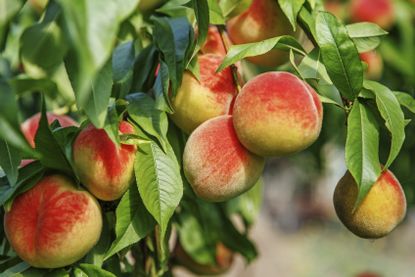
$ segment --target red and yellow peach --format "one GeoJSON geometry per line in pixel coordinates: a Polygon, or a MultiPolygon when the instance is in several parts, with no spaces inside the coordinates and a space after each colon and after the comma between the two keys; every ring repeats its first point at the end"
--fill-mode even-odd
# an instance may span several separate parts
{"type": "Polygon", "coordinates": [[[77,188],[73,181],[61,175],[50,175],[40,180],[34,187],[15,198],[12,204],[10,211],[6,212],[4,219],[4,226],[6,235],[11,245],[19,257],[34,267],[45,268],[56,268],[66,266],[79,260],[96,244],[100,236],[102,225],[101,209],[95,198],[86,191],[77,188]]]}
{"type": "Polygon", "coordinates": [[[373,80],[377,80],[380,79],[383,71],[383,61],[382,56],[381,56],[374,50],[371,51],[363,53],[360,54],[360,59],[367,64],[367,69],[366,67],[365,74],[366,78],[373,80]]]}
{"type": "Polygon", "coordinates": [[[318,137],[321,129],[323,112],[321,102],[317,94],[308,84],[289,72],[268,72],[259,75],[247,82],[236,99],[233,109],[233,122],[238,137],[241,143],[250,151],[261,156],[277,156],[284,155],[300,151],[312,144],[318,137]]]}
{"type": "Polygon", "coordinates": [[[224,201],[237,196],[250,189],[256,182],[259,178],[264,167],[264,159],[251,153],[241,145],[236,135],[232,122],[232,116],[225,115],[208,120],[197,128],[190,136],[186,144],[183,157],[183,166],[185,175],[197,196],[207,201],[217,202],[224,201]]]}
{"type": "Polygon", "coordinates": [[[358,207],[354,208],[358,194],[358,186],[348,170],[338,183],[335,190],[333,200],[335,209],[338,216],[342,223],[352,232],[360,237],[373,239],[382,237],[390,233],[402,220],[406,213],[406,199],[402,188],[399,182],[390,170],[385,170],[372,187],[366,196],[358,207]]]}
{"type": "Polygon", "coordinates": [[[232,73],[229,67],[218,73],[216,71],[223,59],[220,55],[206,54],[200,55],[198,59],[200,71],[200,79],[198,80],[189,72],[184,72],[182,83],[176,95],[172,100],[172,105],[174,109],[174,114],[170,115],[173,122],[182,130],[187,133],[191,133],[194,129],[207,120],[214,117],[227,114],[229,112],[233,99],[237,92],[232,73]]]}
{"type": "MultiPolygon", "coordinates": [[[[95,128],[93,125],[89,125],[81,131],[75,140],[73,146],[73,159],[75,168],[82,184],[96,197],[102,200],[109,201],[120,198],[127,189],[133,180],[133,171],[135,156],[137,148],[135,145],[122,144],[118,146],[112,141],[104,130],[95,128]]],[[[121,134],[135,134],[135,129],[131,124],[123,120],[118,127],[121,134]]]]}

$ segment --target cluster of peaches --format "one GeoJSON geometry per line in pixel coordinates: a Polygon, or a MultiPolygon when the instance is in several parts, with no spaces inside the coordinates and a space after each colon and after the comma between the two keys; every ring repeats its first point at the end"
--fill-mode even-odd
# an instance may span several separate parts
{"type": "MultiPolygon", "coordinates": [[[[229,38],[214,27],[209,28],[208,38],[198,57],[200,75],[198,79],[188,71],[184,73],[182,84],[172,102],[175,112],[170,118],[181,130],[190,135],[184,151],[183,168],[187,179],[197,196],[208,201],[226,201],[250,189],[258,180],[263,170],[265,157],[287,155],[305,149],[318,138],[322,126],[323,110],[319,97],[312,87],[291,73],[285,72],[266,72],[251,79],[239,89],[240,76],[230,68],[216,72],[224,57],[227,43],[238,44],[252,42],[290,33],[288,24],[276,0],[253,0],[248,9],[228,21],[227,28],[229,38]]],[[[108,137],[105,131],[90,124],[81,130],[74,141],[72,152],[73,164],[81,183],[88,191],[82,189],[69,178],[59,174],[48,175],[40,180],[34,187],[15,198],[10,209],[6,212],[4,225],[7,238],[18,255],[33,267],[56,268],[71,264],[82,258],[99,240],[103,223],[100,206],[96,200],[109,201],[119,199],[129,187],[134,177],[133,167],[137,146],[123,144],[119,147],[108,137]]],[[[390,171],[386,170],[374,185],[360,206],[354,209],[358,188],[349,172],[340,180],[334,195],[335,207],[339,217],[346,226],[357,235],[368,238],[376,238],[388,234],[403,218],[406,210],[405,197],[399,183],[390,171]]],[[[260,56],[249,58],[250,62],[263,66],[275,66],[284,62],[285,54],[276,49],[260,56]]],[[[40,118],[38,113],[22,123],[22,131],[33,148],[40,118]]],[[[47,113],[49,124],[57,119],[62,127],[79,125],[70,118],[47,113]]],[[[118,127],[121,134],[135,134],[134,126],[123,120],[118,127]]],[[[21,166],[27,166],[31,161],[25,160],[21,166]]]]}

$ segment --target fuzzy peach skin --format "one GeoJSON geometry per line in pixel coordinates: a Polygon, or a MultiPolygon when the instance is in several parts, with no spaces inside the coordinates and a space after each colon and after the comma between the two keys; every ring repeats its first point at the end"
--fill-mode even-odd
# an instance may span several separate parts
{"type": "Polygon", "coordinates": [[[391,28],[395,20],[395,16],[393,0],[352,0],[350,4],[350,18],[352,22],[361,22],[363,21],[372,22],[387,30],[391,28]]]}
{"type": "Polygon", "coordinates": [[[363,53],[360,54],[360,59],[367,64],[367,68],[365,72],[366,79],[367,78],[373,80],[377,80],[381,78],[383,70],[383,60],[381,56],[374,50],[371,51],[363,53]]]}
{"type": "MultiPolygon", "coordinates": [[[[36,113],[36,114],[29,118],[24,121],[21,125],[21,129],[26,139],[32,147],[35,147],[35,143],[34,140],[39,126],[39,122],[41,117],[41,113],[36,113]]],[[[56,120],[58,120],[61,126],[64,127],[74,126],[78,126],[78,123],[68,116],[64,115],[57,115],[50,112],[48,112],[47,115],[48,123],[50,124],[56,120]]]]}
{"type": "Polygon", "coordinates": [[[189,134],[202,123],[211,118],[226,114],[229,112],[232,101],[235,96],[237,91],[230,67],[216,74],[216,70],[222,62],[223,57],[212,54],[200,55],[198,59],[200,71],[200,82],[189,72],[184,73],[182,82],[177,94],[172,100],[172,105],[175,113],[171,115],[171,119],[180,129],[189,134]]]}
{"type": "Polygon", "coordinates": [[[236,132],[240,141],[248,150],[261,156],[279,156],[289,154],[303,150],[314,142],[318,137],[321,129],[323,112],[321,102],[316,92],[306,83],[291,73],[285,72],[268,72],[258,75],[247,82],[236,99],[233,109],[233,121],[236,132]]]}
{"type": "MultiPolygon", "coordinates": [[[[227,26],[228,33],[231,40],[234,44],[243,44],[261,41],[266,39],[283,35],[289,35],[293,33],[290,24],[281,10],[276,0],[254,0],[248,10],[236,17],[235,17],[228,21],[227,26]]],[[[252,63],[263,66],[274,67],[282,64],[288,60],[288,56],[287,52],[274,49],[267,53],[259,56],[246,58],[252,63]]]]}
{"type": "Polygon", "coordinates": [[[336,212],[339,218],[346,227],[352,232],[359,237],[373,239],[385,236],[391,232],[402,220],[406,213],[406,199],[402,188],[399,182],[390,170],[383,172],[371,189],[360,205],[353,211],[358,192],[358,187],[348,170],[338,183],[335,190],[333,200],[336,212]]]}
{"type": "Polygon", "coordinates": [[[13,202],[10,211],[6,212],[4,219],[4,226],[6,235],[11,245],[19,257],[34,267],[45,268],[56,268],[69,265],[81,259],[98,241],[102,227],[102,216],[100,207],[95,198],[86,191],[76,188],[74,182],[62,175],[50,175],[40,180],[33,188],[17,197],[13,202]]]}
{"type": "Polygon", "coordinates": [[[223,274],[228,271],[232,264],[234,259],[234,253],[222,243],[220,242],[216,244],[216,264],[213,265],[209,264],[201,264],[194,260],[183,248],[179,242],[175,245],[174,253],[174,257],[177,262],[185,267],[192,272],[198,275],[216,275],[223,274]]]}
{"type": "Polygon", "coordinates": [[[190,136],[186,144],[183,157],[183,165],[185,175],[197,196],[207,201],[216,202],[225,201],[237,196],[251,188],[256,182],[261,175],[264,165],[264,159],[251,153],[242,146],[238,140],[232,122],[232,116],[225,115],[208,120],[197,128],[190,136]]]}
{"type": "MultiPolygon", "coordinates": [[[[135,156],[137,148],[135,145],[131,145],[123,144],[119,147],[111,140],[103,129],[96,129],[93,125],[89,125],[81,131],[75,140],[73,146],[73,159],[76,171],[82,184],[96,197],[105,201],[111,201],[120,198],[128,188],[133,179],[133,169],[135,156]]],[[[118,127],[121,134],[135,134],[135,129],[131,124],[123,120],[118,127]]]]}

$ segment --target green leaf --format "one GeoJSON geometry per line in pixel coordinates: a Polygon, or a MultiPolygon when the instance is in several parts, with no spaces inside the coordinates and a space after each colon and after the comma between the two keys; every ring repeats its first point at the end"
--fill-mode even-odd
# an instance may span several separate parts
{"type": "Polygon", "coordinates": [[[25,262],[21,262],[9,268],[1,273],[0,272],[0,277],[6,277],[15,276],[15,275],[20,273],[30,268],[30,265],[25,262]]]}
{"type": "Polygon", "coordinates": [[[3,48],[3,40],[4,38],[7,33],[7,28],[9,23],[16,15],[24,4],[24,1],[10,0],[0,0],[0,52],[2,52],[3,48]]]}
{"type": "Polygon", "coordinates": [[[208,23],[215,25],[225,25],[225,18],[223,14],[222,15],[222,11],[218,1],[216,0],[208,0],[209,10],[209,21],[208,23]]]}
{"type": "Polygon", "coordinates": [[[369,90],[375,95],[376,99],[376,103],[379,111],[382,117],[385,121],[387,129],[391,132],[391,144],[389,156],[387,161],[384,166],[386,170],[395,159],[398,155],[403,144],[405,139],[405,127],[404,116],[403,112],[400,107],[400,103],[390,89],[384,86],[377,82],[367,80],[364,84],[364,87],[369,90]]]}
{"type": "Polygon", "coordinates": [[[377,123],[375,118],[368,107],[356,100],[353,105],[347,121],[347,135],[345,151],[347,167],[357,183],[359,191],[355,205],[356,208],[361,202],[369,191],[372,186],[377,180],[381,172],[381,168],[379,160],[379,132],[377,123]]]}
{"type": "Polygon", "coordinates": [[[116,253],[129,246],[143,239],[155,226],[155,222],[152,216],[148,212],[143,204],[136,186],[131,186],[123,196],[116,210],[116,228],[115,226],[116,237],[105,257],[106,260],[116,253]]]}
{"type": "Polygon", "coordinates": [[[41,92],[53,99],[57,98],[58,92],[58,88],[55,82],[54,82],[48,78],[42,78],[36,79],[31,77],[27,75],[19,75],[14,78],[10,80],[10,84],[17,95],[21,95],[27,92],[32,92],[36,91],[41,92]]]}
{"type": "Polygon", "coordinates": [[[169,149],[166,155],[156,143],[152,142],[139,144],[139,150],[136,157],[135,164],[135,174],[139,191],[145,206],[160,226],[161,239],[164,241],[169,221],[180,201],[183,194],[183,185],[180,172],[180,167],[172,150],[169,149]]]}
{"type": "Polygon", "coordinates": [[[7,203],[11,203],[16,196],[28,190],[34,186],[43,176],[45,171],[44,167],[38,162],[32,162],[24,167],[19,169],[18,179],[15,185],[8,184],[0,187],[1,192],[0,193],[0,205],[4,205],[7,203]]]}
{"type": "Polygon", "coordinates": [[[19,151],[8,143],[7,141],[0,139],[0,167],[2,168],[6,175],[10,185],[11,186],[13,187],[16,183],[18,178],[18,167],[20,163],[21,159],[20,151],[19,151]]]}
{"type": "Polygon", "coordinates": [[[112,69],[111,60],[109,60],[105,66],[101,69],[97,75],[95,80],[92,85],[92,90],[89,96],[89,98],[85,107],[85,112],[92,123],[96,128],[103,128],[106,120],[107,110],[111,94],[113,82],[112,81],[112,69]]]}
{"type": "Polygon", "coordinates": [[[297,21],[297,17],[305,2],[305,0],[278,0],[279,5],[291,24],[292,25],[294,32],[296,29],[297,21]]]}
{"type": "Polygon", "coordinates": [[[345,27],[338,21],[336,17],[326,12],[319,12],[316,19],[317,41],[320,47],[322,58],[327,70],[327,72],[335,86],[336,86],[342,95],[350,100],[354,100],[361,90],[363,82],[363,68],[356,48],[353,42],[348,35],[345,27]]]}
{"type": "Polygon", "coordinates": [[[26,29],[20,40],[21,47],[20,51],[22,60],[25,66],[33,68],[31,71],[36,70],[41,70],[43,76],[47,76],[55,72],[62,63],[65,55],[68,49],[68,46],[64,38],[60,28],[54,21],[46,23],[39,23],[26,29]]]}
{"type": "Polygon", "coordinates": [[[16,148],[16,149],[21,150],[33,156],[35,153],[26,140],[20,130],[20,126],[18,120],[18,115],[17,100],[8,83],[7,83],[0,78],[0,137],[16,148]]]}
{"type": "Polygon", "coordinates": [[[393,92],[401,105],[403,106],[413,113],[415,113],[415,98],[409,94],[404,92],[397,91],[393,91],[393,92]]]}
{"type": "Polygon", "coordinates": [[[305,56],[306,55],[305,51],[296,39],[291,36],[286,35],[267,39],[259,42],[243,44],[236,45],[232,45],[229,50],[225,58],[220,66],[217,71],[220,71],[229,66],[245,58],[264,54],[275,48],[276,49],[288,50],[292,49],[293,51],[305,56]]]}
{"type": "Polygon", "coordinates": [[[156,103],[156,107],[158,110],[170,113],[173,113],[173,110],[171,102],[169,96],[170,91],[171,93],[170,86],[170,77],[168,67],[165,62],[161,62],[160,64],[159,73],[157,76],[156,80],[153,87],[155,98],[156,103]]]}
{"type": "Polygon", "coordinates": [[[119,26],[124,19],[135,10],[139,0],[82,0],[78,1],[66,0],[58,0],[63,12],[65,34],[69,42],[73,49],[65,62],[70,76],[72,85],[76,93],[78,106],[82,108],[86,105],[89,98],[91,80],[94,80],[97,73],[105,64],[110,57],[119,26]]]}
{"type": "Polygon", "coordinates": [[[133,70],[135,58],[135,50],[133,40],[125,43],[121,44],[115,48],[112,57],[112,68],[114,87],[115,94],[116,98],[124,98],[129,91],[131,87],[132,82],[133,70]]]}
{"type": "Polygon", "coordinates": [[[193,8],[194,9],[197,23],[198,31],[197,45],[201,47],[204,43],[207,37],[207,35],[209,24],[209,5],[207,0],[192,0],[193,8]]]}
{"type": "Polygon", "coordinates": [[[112,221],[109,220],[109,213],[103,213],[103,225],[99,241],[97,243],[88,253],[82,261],[84,263],[92,264],[102,268],[104,262],[112,240],[112,235],[111,231],[112,225],[112,221]]]}
{"type": "Polygon", "coordinates": [[[129,102],[128,108],[127,108],[129,116],[148,134],[156,138],[162,147],[164,151],[167,151],[167,146],[166,146],[168,126],[168,119],[166,113],[156,109],[156,104],[154,100],[146,94],[142,93],[136,93],[128,96],[127,99],[129,102]]]}
{"type": "Polygon", "coordinates": [[[66,174],[73,175],[73,171],[71,165],[69,161],[65,155],[65,151],[55,138],[49,125],[48,120],[46,116],[46,109],[44,101],[43,101],[41,118],[40,118],[38,130],[35,137],[35,142],[36,150],[39,152],[40,156],[39,160],[44,166],[49,168],[54,169],[65,172],[66,174]]]}
{"type": "Polygon", "coordinates": [[[75,276],[90,277],[116,277],[114,274],[99,267],[94,265],[88,264],[82,263],[84,264],[79,264],[75,269],[75,276]]]}
{"type": "Polygon", "coordinates": [[[235,198],[230,200],[226,204],[228,214],[236,213],[240,214],[245,222],[247,223],[248,227],[252,225],[256,220],[260,210],[262,202],[263,186],[263,181],[261,177],[254,186],[250,190],[235,198]]]}
{"type": "Polygon", "coordinates": [[[349,35],[353,40],[360,54],[361,53],[367,52],[374,49],[378,47],[381,41],[380,37],[389,34],[377,25],[373,23],[367,22],[362,22],[346,25],[347,31],[349,35]]]}

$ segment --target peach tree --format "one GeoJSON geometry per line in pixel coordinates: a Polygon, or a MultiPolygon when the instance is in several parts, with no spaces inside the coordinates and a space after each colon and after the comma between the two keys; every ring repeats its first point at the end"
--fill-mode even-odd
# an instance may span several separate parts
{"type": "Polygon", "coordinates": [[[260,177],[267,157],[283,156],[301,151],[315,143],[308,151],[318,153],[324,144],[336,138],[345,147],[345,162],[348,170],[335,193],[335,208],[344,224],[358,236],[372,238],[385,236],[405,217],[406,201],[401,186],[389,169],[394,161],[414,159],[406,156],[415,147],[405,141],[405,128],[411,131],[408,136],[413,139],[413,128],[410,119],[415,112],[414,87],[415,76],[413,56],[415,36],[413,2],[395,0],[396,18],[388,14],[389,33],[378,25],[386,26],[386,22],[355,14],[348,18],[325,7],[322,0],[78,0],[0,0],[0,201],[3,226],[0,230],[0,276],[172,276],[172,267],[181,265],[198,274],[217,274],[225,272],[231,265],[235,254],[241,254],[248,264],[259,255],[249,233],[261,206],[263,182],[260,177]],[[378,224],[368,205],[391,206],[382,215],[399,214],[391,222],[378,224]],[[371,80],[379,77],[379,64],[361,54],[376,50],[380,52],[387,66],[381,81],[371,80]],[[395,188],[384,200],[371,196],[372,191],[388,191],[395,188]],[[372,233],[365,229],[366,224],[378,228],[372,233]],[[379,189],[379,182],[388,188],[379,189]]]}

